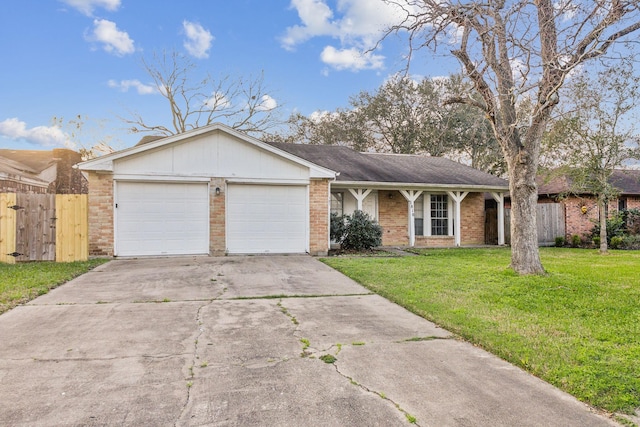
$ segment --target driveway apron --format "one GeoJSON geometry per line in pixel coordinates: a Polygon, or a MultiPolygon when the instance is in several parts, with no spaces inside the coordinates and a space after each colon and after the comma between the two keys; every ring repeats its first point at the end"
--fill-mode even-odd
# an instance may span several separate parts
{"type": "Polygon", "coordinates": [[[617,425],[567,394],[484,351],[462,341],[437,326],[376,295],[309,256],[266,256],[262,257],[198,257],[114,260],[0,317],[0,425],[21,426],[349,426],[598,426],[617,425]]]}

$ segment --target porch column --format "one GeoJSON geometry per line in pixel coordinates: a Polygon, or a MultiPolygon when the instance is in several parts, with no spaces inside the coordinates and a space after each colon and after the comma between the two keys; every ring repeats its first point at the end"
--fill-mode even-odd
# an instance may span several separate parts
{"type": "Polygon", "coordinates": [[[448,194],[452,199],[455,203],[455,218],[454,227],[455,229],[454,234],[455,242],[455,246],[460,246],[461,242],[461,235],[460,237],[461,229],[461,217],[460,206],[462,201],[468,194],[468,192],[463,192],[458,191],[454,192],[448,192],[448,194]]]}
{"type": "Polygon", "coordinates": [[[504,245],[505,243],[504,206],[504,193],[491,192],[492,197],[497,203],[497,215],[498,237],[498,245],[504,245]]]}
{"type": "Polygon", "coordinates": [[[415,244],[415,220],[414,203],[417,199],[422,193],[422,191],[404,190],[399,190],[408,202],[409,218],[409,244],[412,248],[415,244]]]}
{"type": "Polygon", "coordinates": [[[349,188],[348,191],[353,195],[357,202],[357,210],[363,211],[363,202],[366,197],[370,194],[372,190],[370,189],[355,189],[349,188]]]}

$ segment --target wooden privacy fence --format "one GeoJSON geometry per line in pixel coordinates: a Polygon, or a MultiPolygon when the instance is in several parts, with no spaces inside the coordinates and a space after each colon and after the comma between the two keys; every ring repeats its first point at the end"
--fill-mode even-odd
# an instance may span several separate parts
{"type": "MultiPolygon", "coordinates": [[[[564,205],[561,203],[542,203],[537,205],[536,210],[536,218],[538,238],[538,242],[539,246],[551,246],[555,244],[555,237],[565,237],[565,216],[564,205]]],[[[510,244],[510,232],[511,210],[505,208],[505,239],[507,244],[510,244]]]]}
{"type": "Polygon", "coordinates": [[[88,198],[86,194],[30,194],[0,193],[0,262],[9,263],[24,261],[47,261],[68,262],[88,259],[88,198]]]}

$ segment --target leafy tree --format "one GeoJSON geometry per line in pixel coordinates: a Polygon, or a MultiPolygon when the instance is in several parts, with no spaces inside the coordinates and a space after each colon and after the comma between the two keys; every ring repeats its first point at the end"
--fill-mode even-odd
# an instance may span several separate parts
{"type": "Polygon", "coordinates": [[[151,60],[143,59],[143,68],[153,80],[156,89],[166,101],[171,117],[170,125],[165,123],[157,124],[146,121],[140,113],[131,112],[131,118],[123,120],[131,126],[131,132],[147,132],[167,136],[181,133],[216,122],[222,122],[237,130],[258,135],[279,124],[279,106],[267,93],[262,73],[258,78],[247,79],[225,76],[217,80],[208,73],[202,78],[196,76],[197,66],[186,56],[177,52],[155,54],[151,60]]]}
{"type": "Polygon", "coordinates": [[[466,105],[443,103],[449,95],[462,93],[473,93],[472,87],[459,76],[452,76],[448,78],[415,80],[405,76],[395,75],[374,92],[363,91],[350,98],[349,107],[332,112],[318,113],[306,117],[298,113],[289,119],[289,130],[287,134],[273,136],[276,140],[302,143],[336,145],[347,145],[359,151],[371,151],[405,154],[421,153],[436,156],[447,156],[460,160],[470,161],[472,166],[498,174],[504,172],[504,164],[488,121],[481,112],[466,105]]]}
{"type": "Polygon", "coordinates": [[[567,101],[563,107],[565,114],[555,123],[546,140],[546,148],[557,158],[563,159],[564,167],[559,170],[571,177],[571,192],[594,194],[597,198],[599,209],[600,253],[607,253],[607,203],[618,196],[619,190],[612,184],[610,179],[615,169],[623,167],[626,161],[640,158],[639,140],[635,125],[637,121],[635,110],[640,98],[640,77],[634,75],[633,64],[624,60],[619,66],[606,68],[596,74],[581,72],[571,78],[567,86],[567,101]]]}
{"type": "Polygon", "coordinates": [[[475,106],[488,117],[507,166],[511,199],[511,267],[519,274],[540,274],[544,272],[538,252],[536,217],[537,191],[536,181],[542,136],[560,99],[559,92],[568,76],[578,67],[609,54],[615,54],[615,46],[640,28],[640,6],[636,0],[597,0],[593,1],[571,0],[471,0],[462,2],[458,0],[384,0],[404,10],[404,20],[388,30],[387,36],[394,33],[408,33],[408,42],[411,50],[426,46],[435,50],[452,54],[460,63],[480,95],[481,100],[462,94],[449,101],[475,106]],[[520,101],[524,98],[534,99],[527,126],[522,127],[523,110],[520,101]]]}

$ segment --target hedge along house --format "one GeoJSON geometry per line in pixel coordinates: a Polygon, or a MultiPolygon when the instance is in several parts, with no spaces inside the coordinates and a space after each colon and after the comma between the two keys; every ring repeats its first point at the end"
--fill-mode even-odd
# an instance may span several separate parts
{"type": "Polygon", "coordinates": [[[344,147],[265,143],[221,124],[214,124],[185,133],[159,139],[145,138],[146,143],[79,164],[79,168],[87,173],[89,181],[89,250],[92,255],[123,256],[144,256],[201,254],[292,253],[326,254],[329,248],[329,219],[331,210],[347,213],[355,209],[368,210],[384,229],[384,245],[448,246],[483,243],[484,211],[484,192],[491,192],[501,205],[508,185],[503,180],[448,160],[415,156],[396,156],[359,153],[344,147]]]}

